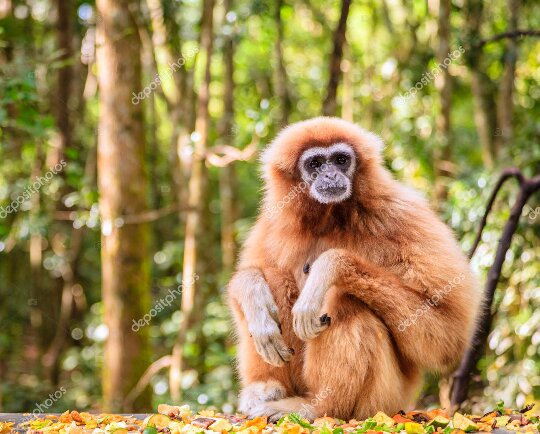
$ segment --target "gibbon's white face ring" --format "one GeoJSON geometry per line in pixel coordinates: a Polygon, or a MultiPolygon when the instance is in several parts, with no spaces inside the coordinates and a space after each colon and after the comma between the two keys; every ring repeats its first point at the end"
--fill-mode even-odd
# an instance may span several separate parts
{"type": "Polygon", "coordinates": [[[349,198],[352,193],[352,180],[356,166],[356,156],[351,146],[343,142],[339,142],[328,147],[314,147],[307,150],[302,154],[299,160],[298,165],[303,181],[309,185],[309,195],[321,204],[339,203],[349,198]],[[333,164],[331,159],[337,155],[347,157],[347,162],[345,167],[335,164],[334,167],[328,167],[333,164]],[[309,161],[315,158],[324,162],[321,166],[316,169],[311,170],[307,169],[309,161]],[[333,172],[332,180],[328,181],[327,172],[333,172]],[[323,179],[318,179],[321,174],[323,179]]]}
{"type": "Polygon", "coordinates": [[[304,177],[306,174],[302,169],[306,161],[307,160],[315,156],[322,156],[327,162],[332,154],[339,153],[347,154],[351,159],[351,164],[345,174],[351,179],[355,169],[356,163],[355,154],[351,146],[344,142],[340,142],[327,147],[314,147],[304,151],[299,160],[298,166],[302,174],[302,179],[307,182],[313,181],[308,175],[306,180],[304,177]]]}

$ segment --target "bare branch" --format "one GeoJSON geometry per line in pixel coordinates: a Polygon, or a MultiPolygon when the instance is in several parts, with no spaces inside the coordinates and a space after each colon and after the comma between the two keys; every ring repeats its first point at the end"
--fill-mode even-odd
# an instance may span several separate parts
{"type": "Polygon", "coordinates": [[[343,48],[346,38],[346,33],[347,21],[351,4],[351,0],[342,0],[340,19],[334,33],[333,40],[333,51],[330,59],[329,68],[329,78],[327,88],[327,94],[323,104],[323,114],[326,116],[334,116],[336,113],[336,100],[338,84],[342,74],[341,68],[341,64],[343,56],[343,48]]]}
{"type": "Polygon", "coordinates": [[[253,142],[243,149],[239,149],[232,146],[223,145],[221,146],[215,146],[205,153],[204,157],[208,165],[219,167],[224,167],[236,161],[248,161],[255,157],[257,153],[257,142],[253,142]]]}
{"type": "Polygon", "coordinates": [[[148,385],[154,376],[161,370],[171,365],[171,355],[167,355],[162,357],[154,362],[148,367],[135,386],[128,394],[124,400],[124,404],[126,408],[130,408],[135,399],[141,394],[148,385]]]}
{"type": "Polygon", "coordinates": [[[478,47],[482,47],[487,44],[501,40],[507,38],[517,39],[526,36],[533,36],[537,37],[540,36],[540,30],[529,29],[531,30],[518,30],[506,32],[490,37],[486,39],[480,40],[477,44],[478,47]]]}
{"type": "MultiPolygon", "coordinates": [[[[464,356],[458,369],[452,377],[451,398],[452,405],[457,407],[466,399],[471,376],[476,369],[477,364],[484,352],[485,344],[491,328],[493,318],[491,310],[495,292],[506,257],[506,253],[510,247],[512,238],[517,229],[522,211],[528,200],[533,193],[540,190],[540,175],[528,180],[516,169],[510,169],[506,178],[514,176],[520,181],[520,189],[515,202],[512,207],[510,216],[506,222],[498,246],[493,264],[489,270],[484,291],[484,301],[480,308],[480,319],[478,323],[471,343],[464,356]]],[[[505,179],[502,175],[499,181],[499,189],[505,179]]],[[[497,188],[492,195],[494,200],[497,188]]]]}
{"type": "MultiPolygon", "coordinates": [[[[185,212],[191,209],[187,206],[183,206],[176,204],[171,204],[171,205],[158,209],[145,211],[139,214],[118,216],[116,219],[120,219],[123,224],[136,224],[147,223],[155,221],[176,212],[185,212]]],[[[67,211],[55,211],[55,220],[66,221],[75,221],[77,218],[77,214],[83,212],[90,212],[86,209],[77,209],[79,210],[67,211]]]]}
{"type": "Polygon", "coordinates": [[[484,215],[482,219],[473,245],[468,254],[469,259],[472,258],[479,244],[484,229],[486,225],[488,216],[491,210],[499,191],[507,180],[513,177],[516,177],[521,185],[523,182],[523,176],[520,171],[516,168],[508,168],[503,171],[498,180],[491,194],[487,204],[484,215]]]}

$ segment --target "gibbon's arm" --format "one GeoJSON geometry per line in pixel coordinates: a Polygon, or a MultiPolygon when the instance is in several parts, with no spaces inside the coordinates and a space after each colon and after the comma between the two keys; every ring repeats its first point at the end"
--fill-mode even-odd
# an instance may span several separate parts
{"type": "Polygon", "coordinates": [[[434,371],[445,371],[459,360],[468,342],[477,304],[470,286],[471,281],[466,268],[461,274],[462,281],[447,291],[441,281],[435,275],[423,275],[419,276],[423,283],[431,283],[429,290],[419,285],[405,283],[396,275],[345,250],[339,249],[332,249],[325,252],[314,262],[309,276],[297,302],[293,308],[293,325],[295,333],[303,340],[312,339],[322,331],[320,317],[327,290],[337,291],[336,295],[351,295],[361,300],[385,323],[402,355],[422,368],[434,371]]]}
{"type": "Polygon", "coordinates": [[[253,339],[257,351],[264,361],[275,366],[281,366],[293,357],[281,334],[278,316],[278,308],[268,284],[265,279],[262,271],[264,267],[264,259],[262,249],[263,244],[258,239],[257,225],[248,238],[242,252],[238,271],[234,275],[229,283],[227,290],[227,299],[239,326],[245,321],[249,333],[253,339]]]}

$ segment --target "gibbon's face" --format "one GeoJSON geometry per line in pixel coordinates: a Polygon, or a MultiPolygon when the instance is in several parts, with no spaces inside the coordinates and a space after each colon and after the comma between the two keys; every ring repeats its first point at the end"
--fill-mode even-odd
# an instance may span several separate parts
{"type": "Polygon", "coordinates": [[[298,192],[298,186],[302,187],[303,198],[309,197],[309,203],[294,201],[295,205],[290,207],[292,211],[300,214],[307,212],[314,218],[314,211],[324,211],[333,205],[346,206],[354,201],[360,201],[367,203],[386,181],[388,177],[382,163],[381,153],[384,143],[375,135],[350,122],[338,118],[318,117],[295,123],[283,129],[264,151],[261,157],[263,178],[265,182],[265,201],[268,206],[276,206],[298,192]],[[316,204],[324,205],[315,207],[311,206],[316,204]]]}
{"type": "Polygon", "coordinates": [[[351,197],[352,192],[353,178],[356,166],[356,156],[351,146],[346,143],[340,142],[327,147],[315,147],[309,148],[302,153],[298,162],[298,166],[302,179],[309,187],[309,193],[311,197],[320,203],[325,204],[341,203],[351,197]]]}

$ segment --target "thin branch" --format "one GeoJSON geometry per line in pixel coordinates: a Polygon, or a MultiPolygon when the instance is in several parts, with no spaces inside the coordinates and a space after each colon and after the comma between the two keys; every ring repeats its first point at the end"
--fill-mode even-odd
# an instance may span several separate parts
{"type": "Polygon", "coordinates": [[[277,29],[277,35],[274,48],[277,66],[274,76],[275,80],[275,90],[280,102],[281,107],[280,126],[284,127],[288,124],[289,114],[292,103],[288,88],[288,81],[287,72],[283,56],[283,49],[284,29],[281,12],[283,4],[283,0],[277,0],[275,4],[275,25],[277,29]]]}
{"type": "MultiPolygon", "coordinates": [[[[258,148],[258,136],[254,136],[254,141],[243,149],[239,149],[229,145],[215,146],[201,155],[209,166],[224,167],[229,165],[236,161],[249,161],[256,157],[258,148]]],[[[119,216],[117,218],[123,220],[123,224],[138,224],[152,222],[176,212],[186,212],[194,209],[188,206],[176,204],[173,204],[162,208],[153,210],[149,210],[139,214],[119,216]]],[[[57,210],[54,215],[55,220],[64,221],[76,221],[78,212],[88,212],[91,210],[83,209],[76,210],[57,210]]]]}
{"type": "Polygon", "coordinates": [[[492,208],[499,191],[507,180],[513,177],[515,177],[521,185],[523,182],[523,176],[520,171],[516,168],[508,168],[503,171],[498,180],[491,194],[487,204],[484,215],[482,219],[473,245],[468,254],[469,259],[472,258],[479,244],[484,229],[486,225],[488,216],[492,208]]]}
{"type": "Polygon", "coordinates": [[[209,166],[224,167],[236,161],[248,161],[254,158],[257,154],[257,141],[254,141],[243,149],[239,149],[232,146],[225,145],[219,146],[215,146],[204,154],[204,158],[209,166]]]}
{"type": "Polygon", "coordinates": [[[127,408],[131,408],[131,405],[134,401],[144,390],[148,385],[154,376],[161,370],[171,365],[171,361],[172,357],[170,355],[166,355],[157,360],[151,364],[146,370],[137,383],[133,389],[129,392],[124,401],[124,406],[127,408]]]}
{"type": "Polygon", "coordinates": [[[152,222],[174,213],[178,212],[181,210],[186,211],[188,207],[184,207],[177,204],[173,204],[159,209],[147,211],[139,214],[133,215],[127,215],[119,217],[124,220],[123,221],[124,224],[138,224],[152,222]]]}
{"type": "Polygon", "coordinates": [[[482,47],[487,44],[498,41],[502,39],[509,38],[515,39],[520,38],[524,36],[529,36],[540,37],[540,30],[529,29],[531,30],[518,30],[506,32],[490,37],[486,39],[480,40],[477,44],[478,47],[482,47]]]}
{"type": "MultiPolygon", "coordinates": [[[[229,145],[216,146],[204,153],[203,158],[209,166],[224,167],[231,164],[236,161],[250,161],[257,155],[258,145],[258,137],[254,136],[254,141],[243,149],[239,149],[229,145]]],[[[176,212],[186,212],[194,209],[186,205],[173,204],[162,208],[153,210],[149,210],[139,214],[119,216],[117,218],[123,220],[123,224],[138,224],[152,222],[176,212]]],[[[91,210],[85,209],[80,209],[76,210],[57,210],[54,215],[55,220],[62,221],[76,221],[78,212],[88,212],[91,210]]]]}
{"type": "MultiPolygon", "coordinates": [[[[189,207],[176,204],[174,204],[158,209],[145,211],[139,214],[118,216],[116,219],[120,219],[123,224],[139,224],[152,222],[176,212],[185,212],[191,209],[189,207]]],[[[90,210],[84,209],[80,209],[72,211],[64,211],[60,210],[55,212],[55,220],[73,221],[77,220],[77,214],[81,212],[90,212],[90,210]]]]}

